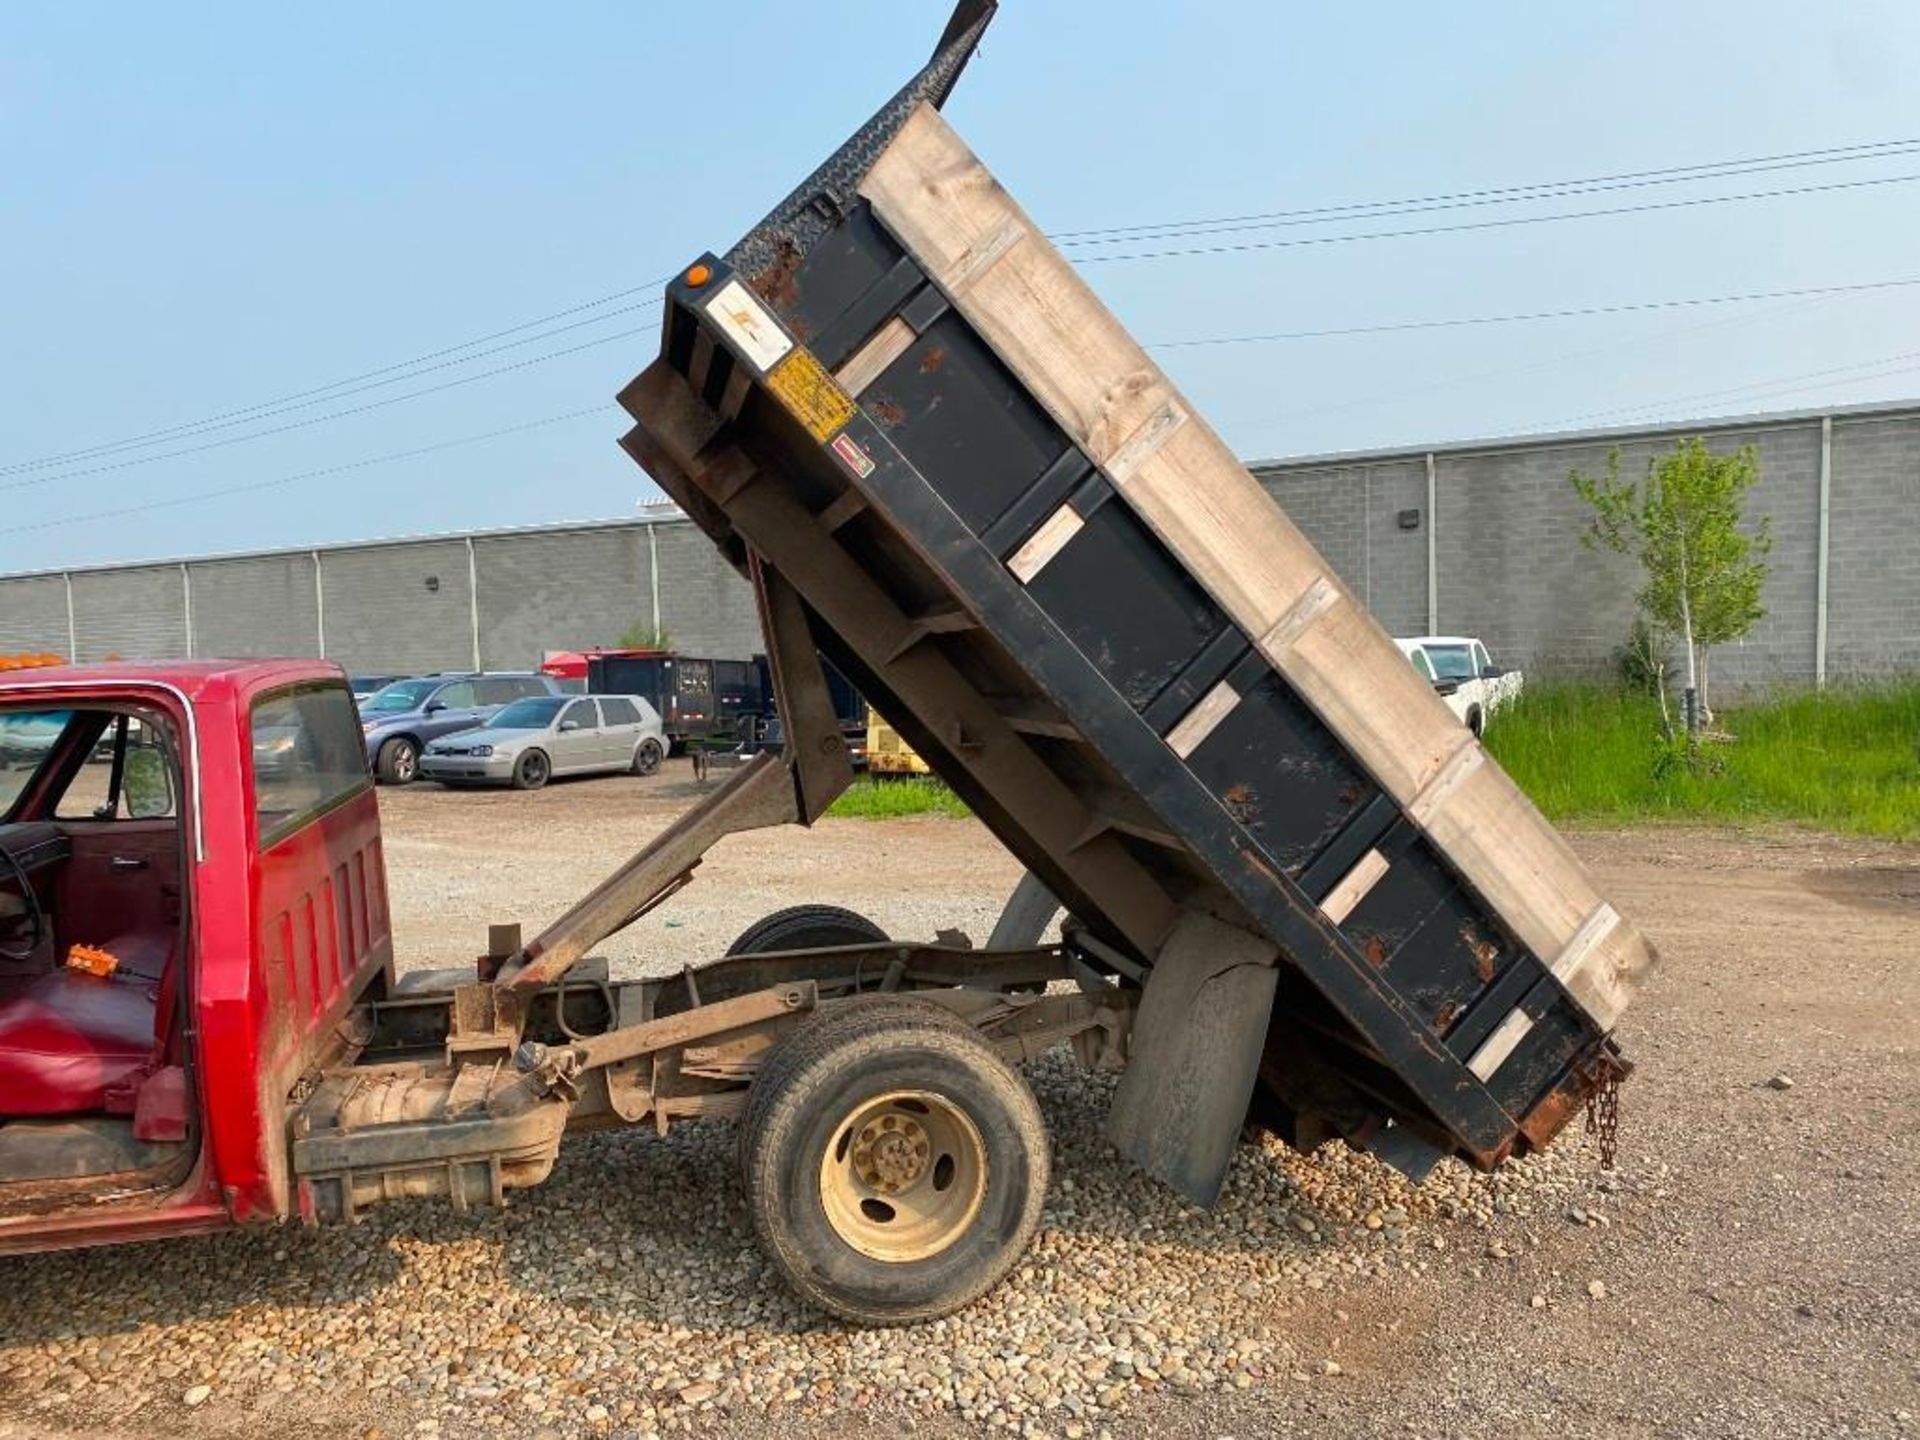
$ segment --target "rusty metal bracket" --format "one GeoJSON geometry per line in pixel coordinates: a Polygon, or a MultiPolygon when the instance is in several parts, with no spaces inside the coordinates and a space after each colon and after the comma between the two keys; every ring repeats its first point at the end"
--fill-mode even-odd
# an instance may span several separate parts
{"type": "Polygon", "coordinates": [[[459,986],[453,989],[445,1051],[449,1066],[496,1065],[510,1057],[519,1044],[526,1017],[525,996],[483,981],[459,986]]]}
{"type": "Polygon", "coordinates": [[[811,825],[853,781],[852,764],[810,628],[807,611],[797,592],[757,552],[749,551],[749,566],[762,625],[777,711],[783,730],[785,755],[793,775],[800,822],[811,825]]]}
{"type": "Polygon", "coordinates": [[[723,1034],[811,1011],[817,1003],[817,987],[810,981],[780,985],[577,1041],[572,1048],[578,1059],[576,1073],[633,1059],[648,1054],[708,1041],[723,1034]]]}
{"type": "Polygon", "coordinates": [[[526,991],[554,983],[595,945],[628,925],[681,884],[711,846],[732,832],[796,822],[800,817],[793,775],[781,757],[769,751],[756,756],[706,799],[675,822],[536,937],[499,975],[494,984],[526,991]]]}

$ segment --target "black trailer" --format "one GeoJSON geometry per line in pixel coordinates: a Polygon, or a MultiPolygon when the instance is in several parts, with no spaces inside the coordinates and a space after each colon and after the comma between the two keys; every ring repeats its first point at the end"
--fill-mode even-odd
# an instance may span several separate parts
{"type": "Polygon", "coordinates": [[[636,695],[646,698],[659,714],[672,750],[684,749],[690,742],[721,746],[735,744],[758,725],[771,704],[763,658],[740,660],[690,656],[669,650],[599,651],[588,656],[588,693],[636,695]]]}

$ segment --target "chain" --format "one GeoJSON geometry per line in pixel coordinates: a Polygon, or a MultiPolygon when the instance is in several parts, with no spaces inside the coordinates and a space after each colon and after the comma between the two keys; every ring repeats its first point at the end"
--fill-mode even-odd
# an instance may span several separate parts
{"type": "Polygon", "coordinates": [[[1588,1093],[1586,1111],[1586,1133],[1596,1137],[1601,1167],[1607,1170],[1615,1168],[1618,1145],[1620,1075],[1610,1065],[1595,1088],[1588,1093]]]}

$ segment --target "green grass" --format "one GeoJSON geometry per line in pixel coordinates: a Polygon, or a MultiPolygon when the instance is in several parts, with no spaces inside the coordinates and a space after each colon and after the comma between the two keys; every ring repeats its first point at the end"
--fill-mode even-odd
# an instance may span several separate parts
{"type": "Polygon", "coordinates": [[[868,776],[859,779],[836,799],[827,812],[829,817],[872,819],[889,819],[920,815],[936,815],[948,818],[968,818],[971,812],[961,799],[942,781],[934,777],[922,776],[881,779],[868,776]]]}
{"type": "Polygon", "coordinates": [[[1503,708],[1488,727],[1487,747],[1551,820],[1629,822],[1646,820],[1793,821],[1841,832],[1908,840],[1920,839],[1920,682],[1893,686],[1779,694],[1720,709],[1714,727],[1734,738],[1704,747],[1714,764],[1711,773],[1656,773],[1658,710],[1654,699],[1593,686],[1531,683],[1511,707],[1503,708]]]}

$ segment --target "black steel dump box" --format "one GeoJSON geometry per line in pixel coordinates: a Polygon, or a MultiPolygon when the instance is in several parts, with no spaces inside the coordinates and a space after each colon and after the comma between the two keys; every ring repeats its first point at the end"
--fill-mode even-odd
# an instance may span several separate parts
{"type": "Polygon", "coordinates": [[[780,577],[803,602],[814,641],[1063,903],[1108,971],[1144,988],[1111,1130],[1128,1154],[1196,1199],[1211,1199],[1249,1114],[1306,1148],[1337,1135],[1415,1169],[1448,1152],[1483,1167],[1545,1141],[1626,1069],[1607,1036],[1652,952],[1595,890],[1566,846],[1415,672],[1340,580],[937,113],[993,9],[963,2],[927,68],[734,248],[691,264],[669,287],[660,358],[620,396],[638,425],[623,443],[746,574],[780,577]]]}

